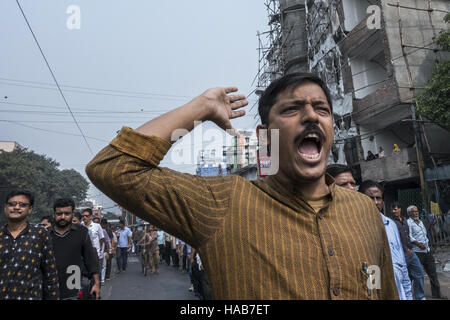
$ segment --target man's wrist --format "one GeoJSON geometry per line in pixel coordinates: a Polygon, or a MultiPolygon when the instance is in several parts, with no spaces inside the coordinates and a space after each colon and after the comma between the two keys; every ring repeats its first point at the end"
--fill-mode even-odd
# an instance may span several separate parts
{"type": "Polygon", "coordinates": [[[213,117],[214,111],[214,107],[209,100],[209,99],[202,95],[196,97],[190,102],[186,105],[195,110],[200,111],[200,116],[194,121],[207,121],[212,119],[213,117]]]}

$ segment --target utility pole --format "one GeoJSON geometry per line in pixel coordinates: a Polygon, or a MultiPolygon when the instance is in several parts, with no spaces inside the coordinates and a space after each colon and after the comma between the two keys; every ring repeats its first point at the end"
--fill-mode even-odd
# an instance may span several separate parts
{"type": "Polygon", "coordinates": [[[415,102],[411,106],[412,122],[414,131],[416,148],[418,165],[420,179],[421,187],[422,202],[423,202],[422,208],[426,210],[429,213],[428,191],[424,176],[424,164],[422,150],[422,144],[420,128],[417,124],[415,108],[415,102]]]}

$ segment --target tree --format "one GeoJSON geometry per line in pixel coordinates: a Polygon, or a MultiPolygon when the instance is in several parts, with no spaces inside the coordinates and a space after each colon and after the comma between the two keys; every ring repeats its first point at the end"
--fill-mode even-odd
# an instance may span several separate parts
{"type": "MultiPolygon", "coordinates": [[[[31,191],[35,197],[35,203],[33,209],[33,213],[30,217],[30,222],[38,222],[42,216],[52,214],[53,212],[53,203],[57,198],[68,197],[74,199],[75,203],[78,203],[86,197],[89,186],[89,182],[80,174],[74,170],[58,170],[59,163],[54,160],[43,155],[40,155],[26,149],[16,149],[11,152],[0,152],[0,184],[2,196],[1,202],[3,207],[4,199],[7,193],[13,189],[25,189],[31,191]]],[[[3,223],[5,219],[3,212],[0,215],[3,223]]]]}
{"type": "MultiPolygon", "coordinates": [[[[439,124],[450,131],[450,59],[442,61],[435,67],[431,76],[422,94],[418,95],[415,100],[417,104],[417,113],[430,120],[439,124]]],[[[441,31],[437,41],[437,44],[445,51],[450,52],[450,30],[441,31]]],[[[450,13],[445,16],[444,21],[449,24],[450,21],[450,13]]]]}

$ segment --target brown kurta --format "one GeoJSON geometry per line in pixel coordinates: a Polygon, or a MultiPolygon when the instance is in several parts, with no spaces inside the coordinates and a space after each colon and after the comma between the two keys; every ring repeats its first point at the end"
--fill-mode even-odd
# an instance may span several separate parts
{"type": "Polygon", "coordinates": [[[316,214],[312,207],[293,190],[279,183],[275,177],[250,182],[239,176],[213,177],[202,177],[178,172],[157,166],[172,145],[159,137],[142,135],[125,126],[114,140],[97,155],[88,165],[86,171],[92,182],[109,197],[133,213],[197,248],[212,286],[214,299],[398,299],[393,273],[390,251],[384,227],[379,212],[369,198],[357,192],[336,186],[331,177],[326,176],[332,199],[329,205],[316,214]],[[369,297],[367,286],[367,275],[362,272],[363,262],[381,267],[381,290],[373,290],[369,297]]]}

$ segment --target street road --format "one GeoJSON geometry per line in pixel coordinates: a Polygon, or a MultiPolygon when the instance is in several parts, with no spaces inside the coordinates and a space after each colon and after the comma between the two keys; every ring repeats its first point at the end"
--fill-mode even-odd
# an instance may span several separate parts
{"type": "Polygon", "coordinates": [[[112,261],[112,267],[111,280],[106,282],[101,289],[101,299],[104,300],[198,300],[194,293],[187,291],[191,285],[188,274],[182,273],[172,266],[168,266],[164,263],[160,265],[159,275],[151,274],[144,276],[141,272],[141,265],[138,257],[133,254],[128,257],[128,265],[126,273],[116,274],[117,267],[115,258],[112,261]]]}

